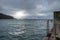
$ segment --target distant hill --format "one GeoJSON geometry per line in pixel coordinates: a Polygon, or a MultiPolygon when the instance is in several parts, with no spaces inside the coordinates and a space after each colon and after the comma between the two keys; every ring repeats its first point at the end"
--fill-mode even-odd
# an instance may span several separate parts
{"type": "Polygon", "coordinates": [[[7,15],[0,13],[0,19],[14,19],[14,18],[8,15],[7,15]]]}

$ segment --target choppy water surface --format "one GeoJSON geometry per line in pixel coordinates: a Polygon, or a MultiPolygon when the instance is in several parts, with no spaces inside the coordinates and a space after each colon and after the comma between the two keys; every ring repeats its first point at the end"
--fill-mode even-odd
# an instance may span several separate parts
{"type": "MultiPolygon", "coordinates": [[[[7,19],[2,19],[4,20],[0,20],[0,40],[42,40],[45,35],[46,37],[47,29],[47,21],[45,20],[39,20],[37,19],[38,20],[33,19],[35,20],[31,19],[33,20],[30,19],[30,20],[25,19],[27,20],[21,20],[7,19]]],[[[50,21],[49,23],[50,29],[52,28],[53,24],[54,23],[50,21]]]]}

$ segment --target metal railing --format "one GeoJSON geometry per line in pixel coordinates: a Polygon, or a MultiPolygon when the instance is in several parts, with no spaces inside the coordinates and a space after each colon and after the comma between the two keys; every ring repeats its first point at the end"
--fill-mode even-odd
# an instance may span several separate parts
{"type": "MultiPolygon", "coordinates": [[[[47,31],[46,29],[47,33],[46,38],[48,34],[48,36],[52,36],[50,34],[50,32],[52,29],[50,31],[49,21],[54,22],[52,19],[47,19],[47,31]]],[[[48,37],[48,40],[50,40],[50,37],[48,37]]],[[[56,29],[55,32],[56,34],[56,29]]],[[[54,27],[54,26],[53,25],[53,27],[54,27]]]]}

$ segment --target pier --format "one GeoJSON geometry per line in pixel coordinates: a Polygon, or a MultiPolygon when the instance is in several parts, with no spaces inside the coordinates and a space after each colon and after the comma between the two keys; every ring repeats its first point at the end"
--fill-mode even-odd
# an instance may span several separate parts
{"type": "MultiPolygon", "coordinates": [[[[52,25],[54,25],[52,29],[48,32],[44,40],[60,40],[60,11],[55,11],[54,14],[54,24],[52,25]]],[[[50,26],[47,26],[47,30],[48,28],[50,26]]],[[[48,23],[47,22],[47,24],[48,24],[48,23]]]]}

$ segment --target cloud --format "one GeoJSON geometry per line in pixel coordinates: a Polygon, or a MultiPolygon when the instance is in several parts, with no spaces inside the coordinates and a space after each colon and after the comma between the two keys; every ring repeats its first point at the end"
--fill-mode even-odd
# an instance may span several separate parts
{"type": "Polygon", "coordinates": [[[28,18],[26,17],[31,18],[33,17],[34,19],[36,17],[41,18],[43,15],[43,18],[45,14],[47,19],[47,15],[49,18],[53,18],[53,12],[56,11],[60,10],[60,6],[59,3],[60,5],[60,0],[0,0],[0,11],[8,15],[12,15],[13,16],[12,14],[16,13],[14,12],[25,10],[27,12],[24,14],[30,14],[25,17],[28,18]],[[40,15],[43,14],[42,16],[40,15]],[[38,14],[39,14],[39,15],[38,16],[38,14]]]}

